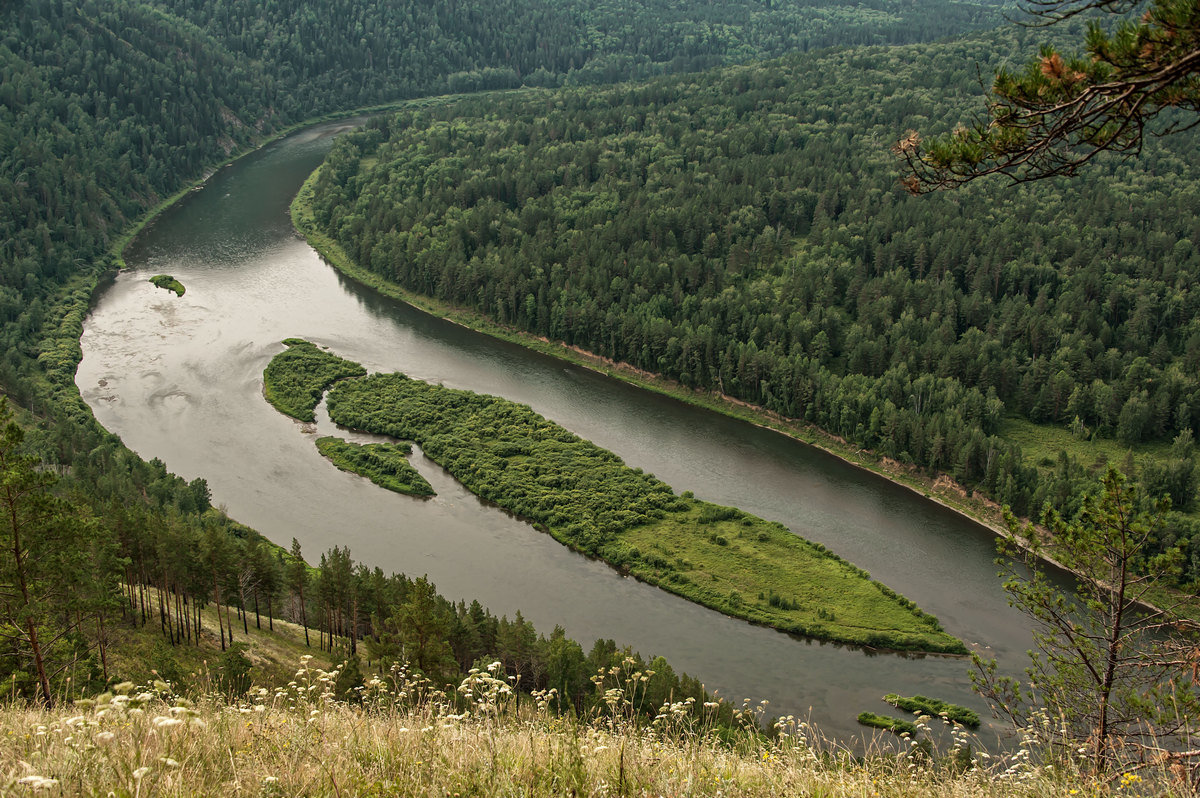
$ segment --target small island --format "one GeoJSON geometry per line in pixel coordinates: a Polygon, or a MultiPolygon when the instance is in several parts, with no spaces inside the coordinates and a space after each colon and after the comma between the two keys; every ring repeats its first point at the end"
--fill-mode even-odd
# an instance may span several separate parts
{"type": "Polygon", "coordinates": [[[933,717],[941,717],[947,720],[976,730],[981,725],[981,718],[977,713],[969,708],[920,695],[905,697],[890,693],[883,697],[885,702],[901,710],[933,717]]]}
{"type": "Polygon", "coordinates": [[[317,438],[316,445],[319,452],[333,463],[338,469],[363,476],[383,488],[407,495],[426,497],[435,495],[433,488],[407,460],[413,449],[408,443],[386,443],[358,444],[330,436],[317,438]]]}
{"type": "Polygon", "coordinates": [[[325,352],[312,343],[298,338],[290,338],[281,342],[289,348],[273,358],[264,371],[264,397],[279,411],[300,421],[311,422],[315,420],[315,409],[326,390],[340,379],[365,376],[367,371],[360,365],[325,352]]]}
{"type": "Polygon", "coordinates": [[[175,292],[177,296],[182,296],[186,290],[182,283],[170,275],[161,274],[151,277],[148,281],[157,287],[175,292]]]}
{"type": "MultiPolygon", "coordinates": [[[[611,567],[725,614],[801,636],[880,649],[965,654],[964,644],[945,632],[935,618],[823,547],[798,537],[781,524],[696,499],[689,492],[677,496],[670,486],[514,401],[418,381],[397,373],[365,375],[364,368],[296,338],[264,371],[267,399],[284,413],[307,421],[325,390],[330,419],[343,427],[418,443],[425,454],[476,495],[532,523],[569,547],[607,562],[611,567]]],[[[373,479],[365,452],[340,447],[340,466],[373,479]]]]}
{"type": "Polygon", "coordinates": [[[912,736],[916,734],[918,730],[917,726],[909,721],[865,711],[858,715],[857,720],[862,725],[891,732],[897,735],[907,735],[912,736]]]}

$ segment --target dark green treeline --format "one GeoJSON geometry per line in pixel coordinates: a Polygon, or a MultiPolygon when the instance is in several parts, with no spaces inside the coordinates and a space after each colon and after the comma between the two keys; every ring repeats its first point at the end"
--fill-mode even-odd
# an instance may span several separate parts
{"type": "MultiPolygon", "coordinates": [[[[1193,439],[1200,421],[1200,294],[1196,291],[1200,197],[1191,136],[1160,142],[1135,163],[1104,162],[1088,178],[1014,189],[992,183],[946,196],[910,198],[899,189],[889,145],[903,128],[948,125],[965,115],[972,99],[973,64],[994,62],[1016,46],[1010,35],[992,34],[937,45],[837,52],[599,90],[564,90],[387,116],[337,143],[315,184],[314,217],[360,264],[419,293],[483,312],[501,322],[800,419],[887,456],[952,476],[1027,515],[1048,501],[1072,512],[1088,470],[1068,459],[1036,468],[998,434],[1006,415],[1113,436],[1125,444],[1175,440],[1172,452],[1142,475],[1153,493],[1169,492],[1184,510],[1195,497],[1193,439]]],[[[1188,535],[1192,521],[1176,514],[1170,536],[1188,535]]]]}
{"type": "MultiPolygon", "coordinates": [[[[203,479],[188,483],[169,474],[161,462],[145,463],[97,425],[73,383],[84,316],[97,280],[118,262],[110,252],[133,221],[222,162],[302,120],[351,107],[443,92],[623,79],[838,43],[910,41],[995,21],[994,4],[938,2],[898,11],[889,4],[789,4],[731,0],[693,8],[656,0],[630,9],[600,2],[543,3],[494,1],[469,3],[217,2],[210,0],[31,0],[0,5],[0,389],[11,398],[25,433],[17,449],[55,484],[45,484],[27,522],[66,546],[63,560],[32,576],[47,592],[3,605],[4,621],[41,632],[48,678],[63,679],[73,664],[95,657],[100,675],[124,583],[138,595],[162,590],[176,606],[156,618],[170,642],[184,641],[207,576],[176,560],[190,546],[220,561],[224,545],[240,560],[254,535],[211,508],[203,479]],[[50,602],[65,589],[79,600],[50,602]]],[[[29,697],[41,692],[28,632],[0,648],[0,675],[29,697]]],[[[14,584],[15,562],[8,529],[0,565],[4,585],[14,584]]],[[[224,606],[247,607],[241,596],[229,596],[218,573],[216,592],[224,606]]]]}

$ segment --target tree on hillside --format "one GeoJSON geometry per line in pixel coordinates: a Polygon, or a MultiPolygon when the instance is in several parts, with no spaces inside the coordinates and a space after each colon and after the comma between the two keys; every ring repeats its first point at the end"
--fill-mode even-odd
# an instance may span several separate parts
{"type": "Polygon", "coordinates": [[[894,147],[912,171],[902,182],[914,194],[961,185],[984,175],[1001,174],[1020,182],[1073,173],[1101,152],[1140,153],[1145,134],[1164,135],[1196,125],[1200,103],[1200,3],[1195,0],[1154,0],[1149,5],[1133,0],[1026,0],[1024,6],[1040,24],[1052,24],[1084,14],[1119,16],[1117,23],[1108,30],[1096,19],[1089,20],[1083,54],[1064,54],[1048,45],[1020,71],[1003,69],[996,75],[983,117],[944,136],[924,141],[916,131],[910,131],[894,147]]]}
{"type": "Polygon", "coordinates": [[[106,566],[111,564],[111,547],[100,545],[104,540],[96,520],[51,493],[57,478],[23,449],[24,432],[14,421],[6,399],[0,398],[0,551],[0,671],[20,689],[27,688],[48,706],[53,704],[55,679],[87,651],[83,636],[83,621],[115,595],[115,570],[106,575],[92,568],[96,556],[106,566]]]}
{"type": "Polygon", "coordinates": [[[1033,620],[1035,645],[1024,688],[1014,679],[997,675],[996,664],[976,658],[975,686],[999,716],[1009,719],[1049,750],[1058,747],[1064,754],[1084,753],[1098,773],[1139,763],[1185,760],[1200,755],[1200,750],[1190,750],[1186,740],[1200,714],[1195,678],[1200,642],[1194,625],[1180,621],[1173,612],[1155,605],[1162,601],[1159,589],[1178,573],[1181,555],[1175,546],[1153,556],[1167,503],[1164,499],[1149,506],[1119,472],[1111,468],[1102,480],[1100,495],[1089,497],[1075,519],[1068,521],[1051,509],[1043,515],[1044,534],[1029,526],[1021,530],[1010,514],[1009,532],[1029,542],[1027,547],[1002,545],[1005,585],[1012,604],[1033,620]],[[1051,558],[1074,574],[1074,592],[1066,589],[1045,558],[1051,558]]]}

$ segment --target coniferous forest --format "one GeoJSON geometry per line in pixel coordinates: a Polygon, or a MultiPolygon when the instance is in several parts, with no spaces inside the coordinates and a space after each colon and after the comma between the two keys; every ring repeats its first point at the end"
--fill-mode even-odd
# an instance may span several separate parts
{"type": "MultiPolygon", "coordinates": [[[[338,142],[315,181],[311,212],[318,227],[376,275],[449,305],[469,307],[497,322],[802,421],[931,476],[942,473],[1028,517],[1047,504],[1071,516],[1103,464],[1071,452],[1030,448],[1028,438],[1067,430],[1072,442],[1113,444],[1148,495],[1169,495],[1175,508],[1147,554],[1184,549],[1174,580],[1185,588],[1200,579],[1194,440],[1200,428],[1200,327],[1193,284],[1200,266],[1194,133],[1149,142],[1137,160],[1099,159],[1090,175],[1014,190],[982,183],[950,195],[910,198],[899,187],[891,146],[907,127],[949,131],[978,106],[982,74],[1034,47],[1040,33],[1005,24],[1005,2],[796,2],[728,0],[706,3],[503,0],[428,3],[337,0],[34,0],[0,6],[0,450],[0,543],[0,675],[14,696],[50,704],[130,675],[187,684],[194,652],[218,646],[225,685],[247,666],[238,643],[284,618],[331,661],[347,659],[342,695],[363,679],[358,665],[383,672],[400,660],[443,684],[493,656],[523,689],[555,689],[560,711],[603,708],[608,684],[588,678],[602,668],[646,686],[636,712],[653,715],[665,701],[707,702],[699,682],[602,639],[586,654],[578,642],[440,595],[426,579],[383,574],[336,545],[309,566],[297,543],[285,550],[216,509],[204,479],[180,480],[160,460],[144,461],[97,425],[74,384],[83,321],[96,285],[121,265],[121,249],[146,215],[229,160],[306,121],[421,96],[470,94],[443,106],[386,113],[338,142]]],[[[397,476],[398,464],[343,450],[331,455],[397,476]]],[[[787,599],[759,596],[777,610],[787,599]]]]}
{"type": "MultiPolygon", "coordinates": [[[[1164,546],[1192,537],[1195,494],[1194,441],[1200,416],[1200,337],[1194,296],[1196,181],[1191,138],[1160,143],[1136,162],[1107,161],[1086,179],[1031,186],[1020,192],[985,184],[948,196],[908,197],[897,184],[887,136],[918,118],[949,127],[970,109],[964,64],[985,63],[1014,46],[1002,36],[988,34],[937,45],[838,51],[605,89],[567,89],[384,116],[338,142],[313,186],[313,222],[360,265],[414,292],[477,311],[511,326],[806,421],[865,449],[954,479],[1028,516],[1048,502],[1071,514],[1094,465],[1071,457],[1027,458],[1009,432],[1036,425],[1160,452],[1139,471],[1148,493],[1171,496],[1176,511],[1164,546]]],[[[1183,581],[1196,578],[1194,553],[1183,581]]]]}
{"type": "MultiPolygon", "coordinates": [[[[17,693],[49,700],[70,677],[76,687],[104,678],[113,632],[121,623],[158,624],[171,645],[187,641],[198,607],[218,606],[223,643],[252,603],[269,616],[285,597],[266,562],[282,568],[278,550],[266,558],[251,551],[265,542],[212,507],[205,480],[179,481],[158,461],[144,462],[95,424],[73,381],[82,324],[96,282],[120,264],[120,250],[140,218],[224,162],[298,123],[332,113],[416,96],[523,86],[579,85],[647,77],[832,45],[917,41],[999,22],[995,4],[950,2],[919,6],[713,2],[701,11],[665,2],[639,4],[635,12],[603,2],[428,4],[313,2],[248,3],[36,0],[0,8],[0,325],[4,353],[0,378],[15,423],[5,440],[6,470],[37,487],[5,500],[15,520],[5,535],[19,555],[4,561],[4,585],[27,578],[45,590],[4,603],[5,620],[25,630],[6,641],[0,668],[17,693]],[[95,552],[89,559],[43,558],[38,570],[28,570],[20,532],[57,519],[59,548],[95,552]]],[[[316,626],[329,632],[330,615],[311,594],[296,593],[292,608],[301,617],[311,602],[316,626]]],[[[343,629],[364,629],[366,614],[343,629]]]]}

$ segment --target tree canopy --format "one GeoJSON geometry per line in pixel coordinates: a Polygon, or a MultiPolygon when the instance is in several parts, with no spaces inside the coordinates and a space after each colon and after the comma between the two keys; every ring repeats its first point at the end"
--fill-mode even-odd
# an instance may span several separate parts
{"type": "Polygon", "coordinates": [[[1073,173],[1102,152],[1140,153],[1146,134],[1166,135],[1196,124],[1195,114],[1200,108],[1200,4],[1193,0],[1154,0],[1149,6],[1129,0],[1030,0],[1024,6],[1040,24],[1053,24],[1089,14],[1083,53],[1065,53],[1049,44],[1020,70],[1000,69],[996,75],[985,113],[971,124],[957,127],[951,133],[925,141],[917,131],[909,131],[894,148],[913,171],[902,182],[912,194],[961,185],[984,175],[1001,174],[1020,182],[1073,173]],[[1115,25],[1107,27],[1095,16],[1119,16],[1115,25]]]}

